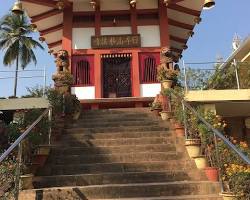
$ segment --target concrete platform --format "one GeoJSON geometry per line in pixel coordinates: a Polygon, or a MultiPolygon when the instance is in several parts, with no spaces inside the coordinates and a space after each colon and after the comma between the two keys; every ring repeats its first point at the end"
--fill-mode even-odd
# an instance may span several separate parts
{"type": "Polygon", "coordinates": [[[101,98],[97,99],[81,100],[81,103],[84,109],[98,109],[117,108],[143,107],[147,107],[149,103],[151,103],[154,99],[154,97],[123,97],[121,98],[101,98]]]}

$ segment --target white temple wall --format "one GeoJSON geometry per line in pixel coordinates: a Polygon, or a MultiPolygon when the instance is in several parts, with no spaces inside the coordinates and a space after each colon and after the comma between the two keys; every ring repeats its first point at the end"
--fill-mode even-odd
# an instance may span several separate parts
{"type": "Polygon", "coordinates": [[[158,94],[160,93],[161,89],[161,85],[160,83],[157,83],[153,84],[140,84],[140,96],[143,97],[154,97],[158,94]]]}
{"type": "Polygon", "coordinates": [[[141,46],[144,47],[159,47],[161,46],[160,37],[160,29],[159,25],[152,25],[150,26],[138,26],[138,32],[141,36],[141,46]]]}
{"type": "Polygon", "coordinates": [[[77,96],[79,100],[90,99],[95,99],[95,87],[93,86],[90,86],[86,87],[71,87],[71,93],[76,95],[77,96]]]}
{"type": "Polygon", "coordinates": [[[91,47],[91,36],[94,36],[95,34],[95,28],[73,28],[72,39],[72,48],[75,49],[90,49],[91,47]]]}
{"type": "Polygon", "coordinates": [[[132,27],[101,27],[101,35],[119,35],[126,34],[130,34],[132,33],[131,28],[132,27]]]}

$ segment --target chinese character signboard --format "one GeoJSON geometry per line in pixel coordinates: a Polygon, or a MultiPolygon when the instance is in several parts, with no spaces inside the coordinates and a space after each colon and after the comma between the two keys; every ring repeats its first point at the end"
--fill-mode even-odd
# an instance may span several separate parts
{"type": "Polygon", "coordinates": [[[109,48],[125,48],[140,47],[141,45],[141,39],[139,34],[137,35],[112,35],[96,36],[92,36],[91,39],[91,44],[92,48],[96,49],[109,48]]]}

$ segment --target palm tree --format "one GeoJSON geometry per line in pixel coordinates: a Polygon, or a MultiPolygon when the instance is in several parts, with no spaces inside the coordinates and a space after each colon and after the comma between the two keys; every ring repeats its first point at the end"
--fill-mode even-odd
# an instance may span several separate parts
{"type": "Polygon", "coordinates": [[[5,53],[3,59],[3,63],[5,66],[9,66],[15,62],[16,62],[15,80],[14,87],[14,96],[16,96],[17,86],[17,81],[19,65],[20,63],[23,70],[28,64],[32,62],[36,65],[37,63],[36,57],[34,53],[33,49],[37,48],[44,49],[44,47],[37,41],[32,38],[31,35],[34,31],[34,28],[29,22],[27,15],[25,14],[18,15],[13,13],[9,13],[0,20],[0,50],[4,50],[5,53]]]}

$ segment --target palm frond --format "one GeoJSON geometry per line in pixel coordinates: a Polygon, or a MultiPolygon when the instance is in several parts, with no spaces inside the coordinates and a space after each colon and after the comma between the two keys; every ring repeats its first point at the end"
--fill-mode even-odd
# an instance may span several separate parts
{"type": "Polygon", "coordinates": [[[44,49],[44,47],[37,41],[33,39],[30,35],[34,32],[31,26],[28,18],[26,14],[21,15],[17,15],[10,13],[3,17],[0,21],[0,49],[5,51],[3,62],[4,65],[10,65],[18,58],[20,59],[20,63],[22,68],[24,68],[31,62],[37,63],[37,59],[33,50],[37,48],[44,49]]]}

